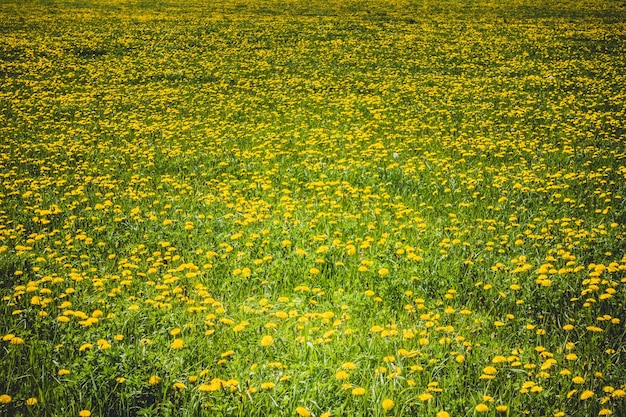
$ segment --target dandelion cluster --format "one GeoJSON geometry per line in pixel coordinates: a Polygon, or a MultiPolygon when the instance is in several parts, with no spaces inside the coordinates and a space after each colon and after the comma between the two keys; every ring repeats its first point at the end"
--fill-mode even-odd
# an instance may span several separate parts
{"type": "Polygon", "coordinates": [[[70,416],[155,414],[268,416],[399,415],[455,416],[476,415],[592,416],[626,414],[626,230],[626,148],[624,139],[626,84],[626,7],[618,2],[548,1],[473,2],[433,1],[221,1],[205,3],[102,0],[94,2],[5,2],[0,5],[0,327],[0,414],[70,416]]]}

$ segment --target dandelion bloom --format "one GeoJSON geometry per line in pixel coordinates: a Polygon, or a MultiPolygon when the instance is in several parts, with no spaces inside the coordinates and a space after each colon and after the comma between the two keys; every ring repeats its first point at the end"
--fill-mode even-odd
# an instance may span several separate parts
{"type": "Polygon", "coordinates": [[[601,410],[600,410],[598,415],[601,416],[606,416],[611,415],[613,414],[611,410],[609,409],[603,409],[601,410]]]}
{"type": "Polygon", "coordinates": [[[12,399],[11,396],[10,396],[6,394],[2,394],[1,396],[0,394],[0,404],[6,404],[10,403],[12,399]]]}
{"type": "Polygon", "coordinates": [[[335,378],[340,381],[347,380],[349,376],[348,373],[342,370],[340,370],[335,374],[335,378]]]}
{"type": "Polygon", "coordinates": [[[352,395],[357,396],[361,396],[365,394],[366,392],[367,391],[363,388],[361,387],[357,387],[352,390],[352,395]]]}
{"type": "Polygon", "coordinates": [[[274,339],[273,337],[269,335],[264,335],[260,342],[260,345],[266,347],[270,346],[274,344],[274,339]]]}
{"type": "Polygon", "coordinates": [[[485,404],[483,403],[479,403],[475,408],[476,411],[479,412],[485,412],[489,411],[489,407],[485,404]]]}
{"type": "Polygon", "coordinates": [[[161,378],[158,376],[154,375],[150,377],[148,382],[149,382],[150,385],[156,385],[160,383],[161,382],[161,378]]]}
{"type": "Polygon", "coordinates": [[[496,368],[491,366],[488,366],[484,368],[483,373],[487,375],[495,375],[497,372],[496,368]]]}
{"type": "Polygon", "coordinates": [[[305,408],[300,406],[295,409],[296,413],[301,417],[310,417],[311,415],[311,413],[305,408]]]}
{"type": "Polygon", "coordinates": [[[580,398],[582,400],[586,400],[594,396],[594,392],[590,390],[586,390],[581,393],[580,398]]]}
{"type": "Polygon", "coordinates": [[[502,413],[506,413],[508,409],[508,406],[506,405],[500,405],[496,406],[496,411],[502,413]]]}
{"type": "Polygon", "coordinates": [[[24,343],[24,340],[21,338],[16,336],[10,340],[10,343],[16,345],[20,345],[24,343]]]}
{"type": "Polygon", "coordinates": [[[385,410],[391,410],[394,406],[395,404],[393,400],[388,398],[387,398],[382,401],[382,408],[385,410]]]}
{"type": "Polygon", "coordinates": [[[235,352],[233,351],[235,350],[230,350],[220,354],[221,358],[225,358],[233,356],[235,352]]]}
{"type": "Polygon", "coordinates": [[[426,402],[433,398],[432,394],[428,393],[423,393],[418,396],[419,401],[426,402]]]}
{"type": "Polygon", "coordinates": [[[80,417],[87,417],[91,416],[91,411],[87,410],[82,410],[78,413],[80,417]]]}
{"type": "Polygon", "coordinates": [[[85,343],[79,347],[79,350],[80,352],[91,349],[93,348],[93,344],[89,343],[85,343]]]}
{"type": "Polygon", "coordinates": [[[625,391],[621,389],[618,389],[614,391],[613,390],[612,397],[621,398],[626,397],[626,391],[625,391]]]}
{"type": "Polygon", "coordinates": [[[26,405],[33,406],[31,405],[36,405],[38,401],[37,398],[33,397],[29,398],[25,401],[26,405]]]}
{"type": "Polygon", "coordinates": [[[106,350],[111,348],[111,347],[110,343],[106,340],[104,339],[99,339],[97,342],[97,344],[100,350],[106,350]]]}
{"type": "Polygon", "coordinates": [[[174,349],[182,349],[184,345],[184,343],[182,339],[175,339],[171,344],[171,348],[174,349]]]}
{"type": "Polygon", "coordinates": [[[444,411],[439,411],[436,415],[436,417],[450,417],[450,414],[448,412],[444,411]]]}

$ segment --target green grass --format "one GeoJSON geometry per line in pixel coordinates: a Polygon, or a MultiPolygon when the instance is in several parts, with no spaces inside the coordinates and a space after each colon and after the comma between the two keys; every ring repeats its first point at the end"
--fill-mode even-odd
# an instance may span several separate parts
{"type": "Polygon", "coordinates": [[[297,415],[438,416],[509,415],[578,416],[626,414],[625,288],[626,280],[624,101],[626,57],[626,9],[622,2],[543,1],[255,2],[0,1],[0,384],[0,416],[36,416],[268,416],[297,415]]]}

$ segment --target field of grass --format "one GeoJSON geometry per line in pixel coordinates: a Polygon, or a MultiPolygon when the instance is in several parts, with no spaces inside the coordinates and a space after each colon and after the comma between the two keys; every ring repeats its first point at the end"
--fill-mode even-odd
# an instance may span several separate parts
{"type": "Polygon", "coordinates": [[[0,1],[0,415],[13,416],[569,416],[626,415],[626,5],[623,1],[533,0],[382,0],[56,1],[0,1]]]}

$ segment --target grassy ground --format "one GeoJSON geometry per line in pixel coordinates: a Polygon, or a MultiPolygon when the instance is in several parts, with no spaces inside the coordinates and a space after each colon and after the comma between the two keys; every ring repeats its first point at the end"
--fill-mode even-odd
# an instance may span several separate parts
{"type": "Polygon", "coordinates": [[[0,13],[0,415],[73,416],[177,415],[241,416],[559,416],[626,415],[626,217],[625,194],[626,6],[616,1],[274,1],[163,2],[139,1],[1,1],[0,13]]]}

